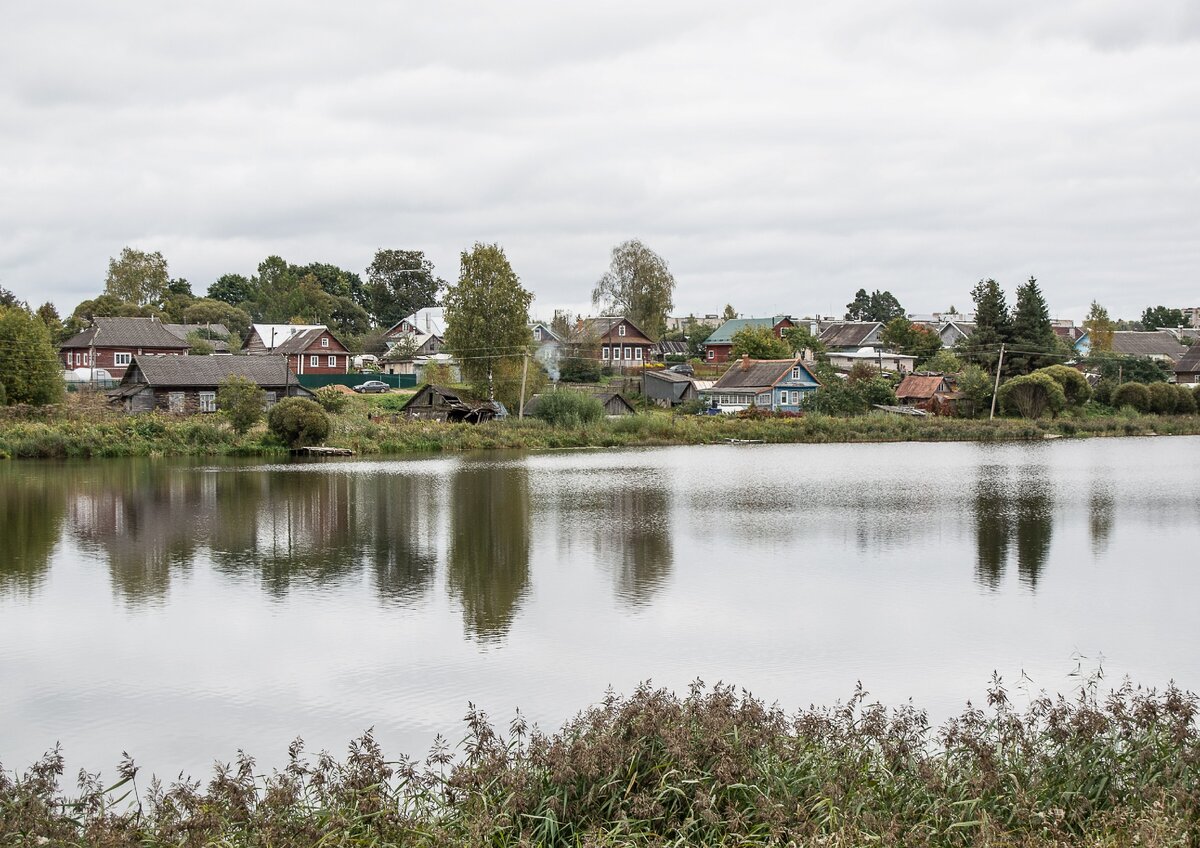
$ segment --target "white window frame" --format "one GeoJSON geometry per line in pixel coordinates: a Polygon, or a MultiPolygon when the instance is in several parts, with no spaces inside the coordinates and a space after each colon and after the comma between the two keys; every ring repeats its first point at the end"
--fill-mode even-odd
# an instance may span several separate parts
{"type": "Polygon", "coordinates": [[[337,367],[337,359],[336,355],[329,355],[327,358],[328,363],[328,367],[337,367]]]}
{"type": "Polygon", "coordinates": [[[75,365],[82,365],[82,354],[76,351],[75,356],[75,365]]]}
{"type": "Polygon", "coordinates": [[[618,326],[618,335],[622,337],[626,336],[626,328],[623,323],[618,326]]]}
{"type": "Polygon", "coordinates": [[[643,359],[643,349],[640,347],[635,347],[635,359],[639,361],[643,359]]]}
{"type": "Polygon", "coordinates": [[[198,392],[199,402],[199,411],[202,413],[214,413],[217,411],[216,400],[216,392],[204,391],[198,392]]]}
{"type": "Polygon", "coordinates": [[[632,347],[627,346],[623,348],[624,354],[624,360],[628,361],[632,361],[632,347]]]}
{"type": "Polygon", "coordinates": [[[799,406],[800,402],[800,393],[797,389],[790,392],[791,396],[791,401],[790,405],[795,406],[799,406]]]}
{"type": "Polygon", "coordinates": [[[801,369],[798,367],[794,367],[791,372],[791,379],[797,381],[801,379],[801,369]]]}
{"type": "Polygon", "coordinates": [[[115,352],[113,356],[115,361],[113,361],[114,367],[127,366],[131,365],[132,354],[127,352],[115,352]]]}
{"type": "Polygon", "coordinates": [[[601,347],[601,360],[605,361],[609,360],[609,348],[606,344],[601,347]]]}
{"type": "Polygon", "coordinates": [[[715,360],[715,350],[711,349],[707,349],[707,360],[715,360]]]}
{"type": "Polygon", "coordinates": [[[310,367],[320,367],[319,362],[320,358],[319,355],[310,355],[310,367]]]}
{"type": "Polygon", "coordinates": [[[542,337],[542,331],[540,327],[536,327],[534,331],[534,337],[536,341],[541,341],[542,337]]]}
{"type": "Polygon", "coordinates": [[[324,335],[321,339],[321,347],[325,348],[329,348],[329,338],[324,335]]]}

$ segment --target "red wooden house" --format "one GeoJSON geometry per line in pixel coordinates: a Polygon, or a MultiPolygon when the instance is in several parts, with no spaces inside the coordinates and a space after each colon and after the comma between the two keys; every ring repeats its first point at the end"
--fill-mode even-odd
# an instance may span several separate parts
{"type": "Polygon", "coordinates": [[[597,346],[601,364],[624,369],[640,368],[655,355],[656,342],[625,316],[604,316],[579,320],[569,342],[576,347],[597,346]]]}
{"type": "Polygon", "coordinates": [[[350,373],[352,356],[347,347],[324,325],[278,325],[254,324],[242,351],[251,355],[275,354],[287,356],[290,368],[296,375],[313,374],[341,374],[350,373]]]}
{"type": "Polygon", "coordinates": [[[120,380],[136,355],[185,355],[191,345],[168,330],[157,318],[125,317],[96,317],[89,328],[77,334],[60,345],[60,354],[67,369],[86,368],[104,369],[115,379],[120,380]]]}

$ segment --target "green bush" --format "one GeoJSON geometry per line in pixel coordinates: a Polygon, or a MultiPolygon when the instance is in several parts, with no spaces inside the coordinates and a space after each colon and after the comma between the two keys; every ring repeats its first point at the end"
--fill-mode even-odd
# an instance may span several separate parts
{"type": "Polygon", "coordinates": [[[560,368],[560,378],[562,382],[575,383],[594,383],[599,381],[601,377],[601,367],[599,362],[589,357],[568,357],[562,361],[560,368]]]}
{"type": "Polygon", "coordinates": [[[268,426],[271,432],[291,448],[321,443],[330,433],[330,418],[316,401],[300,398],[292,397],[281,400],[272,407],[268,415],[268,426]]]}
{"type": "Polygon", "coordinates": [[[841,417],[865,414],[869,410],[869,405],[861,392],[847,381],[836,378],[820,387],[807,398],[804,405],[806,411],[841,417]]]}
{"type": "Polygon", "coordinates": [[[315,390],[314,395],[316,400],[327,413],[335,414],[343,412],[347,407],[349,400],[347,395],[334,386],[326,386],[315,390]]]}
{"type": "Polygon", "coordinates": [[[1111,394],[1110,405],[1117,409],[1128,407],[1140,413],[1149,412],[1151,404],[1151,396],[1148,388],[1145,384],[1134,382],[1128,382],[1117,386],[1111,394]]]}
{"type": "Polygon", "coordinates": [[[889,381],[882,377],[876,376],[870,380],[858,382],[855,388],[862,396],[868,405],[897,405],[897,399],[893,388],[889,381]]]}
{"type": "Polygon", "coordinates": [[[1150,398],[1150,410],[1156,414],[1169,415],[1175,412],[1177,404],[1177,395],[1172,384],[1155,382],[1148,387],[1150,398]]]}
{"type": "Polygon", "coordinates": [[[535,409],[534,416],[554,426],[565,427],[573,427],[582,426],[599,420],[604,414],[603,404],[596,397],[580,392],[559,390],[541,396],[535,409]]]}
{"type": "Polygon", "coordinates": [[[1034,373],[1046,374],[1055,380],[1062,388],[1066,397],[1066,403],[1071,406],[1081,406],[1091,399],[1093,392],[1084,375],[1076,369],[1063,365],[1053,365],[1038,370],[1034,373]]]}
{"type": "Polygon", "coordinates": [[[0,407],[7,405],[7,401],[6,390],[3,383],[0,383],[0,407]]]}
{"type": "Polygon", "coordinates": [[[217,398],[217,407],[225,416],[237,433],[244,434],[261,420],[265,398],[265,393],[257,384],[248,378],[236,375],[229,375],[218,389],[217,398]]]}
{"type": "Polygon", "coordinates": [[[1176,414],[1184,414],[1188,415],[1195,414],[1198,409],[1196,398],[1192,390],[1182,385],[1175,385],[1174,389],[1176,393],[1176,414]]]}
{"type": "Polygon", "coordinates": [[[1113,380],[1106,378],[1101,378],[1094,389],[1093,398],[1096,402],[1105,405],[1111,405],[1112,395],[1118,384],[1113,380]]]}
{"type": "Polygon", "coordinates": [[[1036,419],[1048,412],[1055,416],[1066,406],[1067,398],[1062,386],[1051,376],[1042,372],[1035,372],[1030,374],[1013,378],[1001,385],[997,398],[1002,410],[1009,414],[1016,414],[1028,419],[1036,419]]]}

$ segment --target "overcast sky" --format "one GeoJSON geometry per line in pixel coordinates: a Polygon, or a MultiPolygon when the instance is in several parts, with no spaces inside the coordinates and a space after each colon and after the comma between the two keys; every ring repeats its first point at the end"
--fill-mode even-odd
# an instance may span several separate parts
{"type": "Polygon", "coordinates": [[[798,3],[622,2],[251,3],[65,2],[6,3],[0,40],[0,284],[35,304],[51,298],[64,312],[101,290],[108,259],[126,245],[165,253],[173,276],[189,278],[198,294],[222,272],[250,273],[271,253],[296,263],[324,260],[361,273],[378,247],[424,249],[447,280],[457,278],[459,253],[477,241],[500,242],[545,317],[557,306],[584,308],[615,243],[639,237],[668,261],[677,279],[676,313],[711,312],[730,302],[743,314],[840,314],[857,288],[889,288],[912,313],[970,306],[969,288],[981,277],[996,277],[1009,293],[1030,274],[1039,277],[1055,315],[1080,318],[1094,297],[1116,316],[1135,317],[1145,305],[1200,306],[1200,4],[1192,0],[1046,0],[798,3]]]}

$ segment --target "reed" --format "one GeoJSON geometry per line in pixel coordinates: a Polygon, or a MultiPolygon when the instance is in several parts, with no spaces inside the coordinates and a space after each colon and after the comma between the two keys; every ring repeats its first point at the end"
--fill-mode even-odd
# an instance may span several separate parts
{"type": "Polygon", "coordinates": [[[936,730],[923,712],[910,705],[892,709],[871,702],[860,687],[846,703],[788,714],[730,686],[694,684],[684,697],[645,685],[626,698],[610,694],[551,735],[529,728],[520,715],[501,729],[473,706],[467,714],[465,739],[453,750],[440,741],[423,761],[386,759],[370,732],[352,743],[345,759],[305,756],[300,740],[291,745],[285,767],[263,776],[244,753],[207,780],[140,786],[134,763],[123,761],[112,784],[84,772],[75,794],[61,792],[62,754],[54,751],[20,775],[0,771],[0,844],[123,846],[403,845],[408,846],[780,846],[791,845],[1020,846],[1195,846],[1200,832],[1200,738],[1196,724],[1197,698],[1172,687],[1160,693],[1127,685],[1101,696],[1093,682],[1071,697],[1042,695],[1018,710],[999,680],[993,680],[985,707],[968,706],[936,730]]]}

